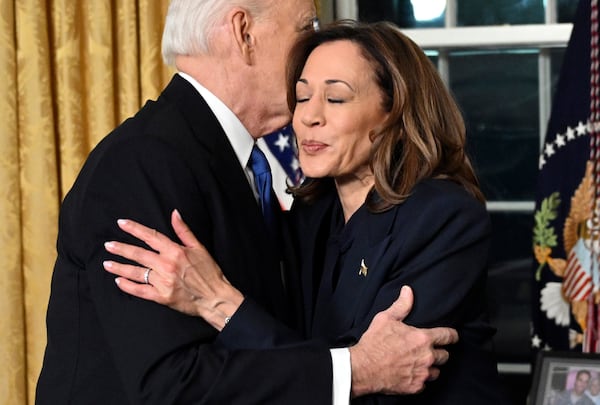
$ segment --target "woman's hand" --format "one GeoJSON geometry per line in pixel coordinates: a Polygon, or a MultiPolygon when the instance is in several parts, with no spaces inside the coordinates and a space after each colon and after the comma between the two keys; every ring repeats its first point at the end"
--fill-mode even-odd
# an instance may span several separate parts
{"type": "Polygon", "coordinates": [[[118,220],[118,225],[121,229],[144,242],[155,251],[115,241],[105,243],[106,250],[113,254],[121,256],[137,263],[142,266],[129,265],[111,261],[104,262],[104,268],[109,272],[119,276],[115,281],[121,290],[131,295],[165,305],[189,315],[200,316],[220,331],[232,315],[239,308],[244,296],[229,283],[212,257],[183,221],[178,211],[174,210],[171,217],[172,226],[183,245],[177,244],[161,233],[130,220],[118,220]]]}

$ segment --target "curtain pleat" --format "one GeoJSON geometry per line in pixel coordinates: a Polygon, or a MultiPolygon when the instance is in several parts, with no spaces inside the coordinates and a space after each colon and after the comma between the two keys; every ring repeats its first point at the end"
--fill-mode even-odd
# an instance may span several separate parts
{"type": "Polygon", "coordinates": [[[96,144],[108,133],[114,128],[116,120],[116,109],[115,102],[118,91],[116,87],[116,66],[113,54],[113,49],[117,49],[113,33],[116,28],[116,23],[113,19],[112,0],[95,0],[93,1],[82,1],[82,19],[85,29],[85,33],[83,41],[82,75],[86,91],[83,95],[84,115],[88,128],[88,136],[92,145],[96,144]]]}
{"type": "Polygon", "coordinates": [[[83,79],[82,36],[81,8],[78,2],[70,0],[56,0],[52,3],[51,16],[52,26],[54,82],[54,98],[57,126],[55,135],[59,151],[58,161],[60,181],[59,185],[60,197],[64,198],[69,186],[74,182],[76,176],[82,165],[91,143],[88,139],[83,111],[84,104],[82,98],[85,87],[83,79]]]}
{"type": "MultiPolygon", "coordinates": [[[[115,43],[118,50],[115,54],[114,63],[115,61],[116,87],[119,90],[115,100],[117,120],[121,122],[136,112],[139,107],[142,100],[140,98],[140,59],[139,34],[141,34],[139,27],[139,8],[138,4],[127,0],[117,0],[117,4],[115,16],[116,27],[115,32],[115,43]]],[[[155,92],[152,97],[159,93],[155,92]]]]}
{"type": "Polygon", "coordinates": [[[140,46],[141,90],[142,101],[152,97],[152,95],[158,94],[173,74],[172,70],[166,67],[162,61],[161,50],[161,42],[162,30],[156,30],[156,27],[162,27],[165,19],[168,3],[166,2],[159,6],[152,0],[139,0],[140,26],[140,37],[139,42],[140,46]]]}
{"type": "Polygon", "coordinates": [[[0,0],[0,92],[3,96],[0,100],[0,186],[0,217],[2,221],[0,229],[0,309],[3,313],[0,317],[0,387],[0,403],[24,404],[26,399],[26,348],[24,312],[24,294],[21,246],[21,228],[19,166],[19,150],[17,104],[16,37],[14,0],[0,0]]]}
{"type": "Polygon", "coordinates": [[[118,124],[136,112],[146,99],[155,99],[173,72],[163,66],[160,54],[160,41],[168,0],[0,0],[0,110],[0,178],[3,196],[0,200],[0,269],[0,400],[1,404],[33,404],[46,341],[45,318],[54,259],[59,206],[75,179],[90,150],[118,124]]]}
{"type": "Polygon", "coordinates": [[[47,2],[43,0],[20,0],[15,2],[16,12],[17,54],[17,100],[20,173],[20,194],[22,270],[24,302],[26,355],[26,379],[28,399],[32,398],[45,345],[45,318],[51,271],[55,255],[56,228],[59,202],[57,178],[57,154],[53,106],[52,77],[50,56],[49,19],[47,2]]]}

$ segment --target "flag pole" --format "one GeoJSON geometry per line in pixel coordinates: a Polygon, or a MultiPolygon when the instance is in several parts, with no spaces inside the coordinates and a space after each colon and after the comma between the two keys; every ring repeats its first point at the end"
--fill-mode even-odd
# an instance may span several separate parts
{"type": "Polygon", "coordinates": [[[598,289],[598,247],[600,243],[600,211],[598,206],[600,194],[600,133],[599,129],[600,121],[600,70],[598,20],[598,0],[591,0],[590,30],[590,117],[588,125],[590,134],[590,159],[593,165],[594,195],[591,210],[591,241],[590,252],[591,256],[592,290],[587,298],[587,316],[582,351],[596,353],[600,351],[598,335],[598,328],[600,323],[598,318],[599,314],[595,296],[598,289]]]}

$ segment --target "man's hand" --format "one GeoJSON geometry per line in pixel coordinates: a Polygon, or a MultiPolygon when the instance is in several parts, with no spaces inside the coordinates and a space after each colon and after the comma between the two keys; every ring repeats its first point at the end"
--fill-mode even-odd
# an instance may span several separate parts
{"type": "Polygon", "coordinates": [[[452,328],[442,328],[421,329],[406,325],[402,322],[411,310],[413,303],[413,293],[410,287],[404,286],[398,299],[388,309],[377,314],[364,334],[356,345],[350,348],[352,372],[352,397],[372,393],[397,394],[413,394],[423,390],[427,381],[435,380],[439,375],[438,366],[448,361],[449,353],[440,347],[458,342],[458,333],[452,328]]]}

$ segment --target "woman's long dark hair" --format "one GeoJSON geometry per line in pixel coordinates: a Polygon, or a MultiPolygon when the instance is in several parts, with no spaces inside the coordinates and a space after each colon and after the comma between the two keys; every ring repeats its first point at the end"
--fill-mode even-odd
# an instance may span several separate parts
{"type": "MultiPolygon", "coordinates": [[[[343,40],[351,41],[359,46],[363,55],[373,68],[376,82],[383,96],[383,108],[389,113],[379,132],[370,135],[373,142],[370,157],[370,164],[375,180],[374,186],[379,198],[369,198],[367,204],[372,211],[379,212],[401,203],[408,197],[416,184],[427,178],[440,178],[452,180],[460,184],[473,196],[483,202],[484,198],[479,188],[477,179],[469,159],[465,152],[465,125],[459,108],[439,76],[435,67],[420,48],[394,25],[388,22],[364,23],[349,21],[339,21],[317,32],[301,37],[290,52],[287,75],[288,107],[294,112],[296,101],[296,85],[310,53],[321,44],[343,40]]],[[[290,188],[295,197],[309,201],[314,200],[328,181],[327,179],[308,179],[302,186],[290,188]]]]}

